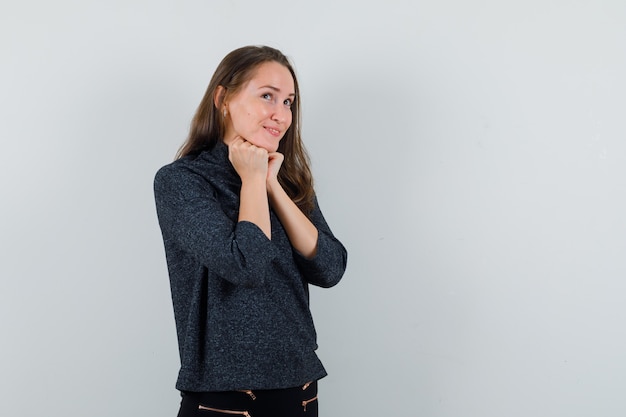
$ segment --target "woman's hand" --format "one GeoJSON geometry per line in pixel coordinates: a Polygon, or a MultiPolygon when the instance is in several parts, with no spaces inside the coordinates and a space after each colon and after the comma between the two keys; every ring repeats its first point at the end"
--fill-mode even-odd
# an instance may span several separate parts
{"type": "Polygon", "coordinates": [[[281,166],[284,160],[284,155],[280,153],[276,152],[268,153],[268,167],[267,180],[269,185],[273,180],[277,180],[277,176],[281,166]]]}
{"type": "Polygon", "coordinates": [[[241,137],[237,136],[229,145],[229,159],[243,182],[252,181],[263,179],[264,182],[268,176],[269,158],[267,150],[256,146],[247,141],[241,137]]]}
{"type": "Polygon", "coordinates": [[[267,179],[269,163],[269,158],[267,150],[253,145],[240,137],[236,137],[229,145],[229,159],[237,173],[241,177],[242,184],[240,192],[239,221],[248,221],[254,223],[261,229],[268,239],[271,239],[271,227],[268,198],[267,193],[267,179]]]}

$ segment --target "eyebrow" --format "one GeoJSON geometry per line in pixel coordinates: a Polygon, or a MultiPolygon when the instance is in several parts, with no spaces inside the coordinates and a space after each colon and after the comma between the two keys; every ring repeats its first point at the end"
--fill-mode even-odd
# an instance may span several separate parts
{"type": "MultiPolygon", "coordinates": [[[[280,89],[274,86],[270,85],[265,85],[260,87],[259,88],[259,89],[266,88],[268,88],[274,91],[278,92],[282,91],[280,89]]],[[[295,97],[295,93],[291,93],[287,95],[290,96],[291,96],[295,97]]]]}

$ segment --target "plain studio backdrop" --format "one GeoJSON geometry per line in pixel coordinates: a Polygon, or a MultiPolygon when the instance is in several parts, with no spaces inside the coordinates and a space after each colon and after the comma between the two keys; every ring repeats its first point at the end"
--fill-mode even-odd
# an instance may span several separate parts
{"type": "Polygon", "coordinates": [[[4,0],[0,6],[0,186],[0,416],[175,416],[180,398],[174,386],[179,363],[164,252],[153,201],[152,181],[157,168],[172,161],[217,63],[231,50],[247,44],[267,44],[283,50],[294,62],[302,87],[304,138],[311,155],[320,203],[329,223],[349,251],[349,266],[342,283],[330,290],[313,289],[311,299],[320,347],[318,353],[330,373],[320,384],[321,416],[535,417],[626,416],[626,3],[622,0],[497,0],[347,1],[26,1],[4,0]]]}

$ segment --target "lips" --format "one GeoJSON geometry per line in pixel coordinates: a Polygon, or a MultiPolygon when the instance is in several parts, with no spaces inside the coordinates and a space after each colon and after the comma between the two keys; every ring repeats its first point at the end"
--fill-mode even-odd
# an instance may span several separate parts
{"type": "Polygon", "coordinates": [[[265,127],[265,128],[272,136],[279,137],[281,133],[282,132],[278,129],[270,127],[265,127]]]}

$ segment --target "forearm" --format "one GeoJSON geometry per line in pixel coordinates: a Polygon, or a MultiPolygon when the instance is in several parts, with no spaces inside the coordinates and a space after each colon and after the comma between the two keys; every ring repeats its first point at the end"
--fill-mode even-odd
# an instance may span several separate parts
{"type": "Polygon", "coordinates": [[[276,179],[267,182],[267,189],[271,205],[278,217],[285,230],[294,249],[307,258],[312,258],[316,255],[317,249],[318,231],[314,224],[310,221],[286,193],[276,179]]]}
{"type": "Polygon", "coordinates": [[[243,181],[240,193],[239,221],[248,221],[258,226],[269,239],[271,239],[271,226],[269,212],[269,206],[265,181],[262,177],[251,180],[243,181]]]}

